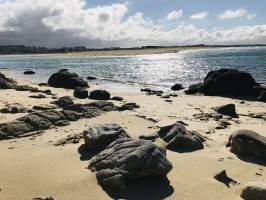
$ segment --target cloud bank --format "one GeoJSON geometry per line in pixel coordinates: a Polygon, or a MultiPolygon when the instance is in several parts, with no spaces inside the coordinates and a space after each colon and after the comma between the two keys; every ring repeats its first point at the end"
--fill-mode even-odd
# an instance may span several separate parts
{"type": "MultiPolygon", "coordinates": [[[[128,4],[115,4],[95,7],[91,8],[87,5],[85,0],[4,0],[0,1],[0,44],[20,44],[34,46],[59,47],[66,46],[84,46],[97,48],[106,47],[130,47],[148,45],[184,45],[204,43],[207,44],[237,44],[266,43],[266,25],[246,26],[237,27],[228,30],[210,31],[196,27],[188,22],[175,21],[176,27],[169,29],[165,20],[159,22],[145,17],[143,13],[136,13],[130,16],[128,14],[128,4]]],[[[176,11],[168,16],[170,21],[177,19],[183,16],[183,12],[176,11]]],[[[204,16],[197,15],[196,18],[204,18],[204,16]]]]}

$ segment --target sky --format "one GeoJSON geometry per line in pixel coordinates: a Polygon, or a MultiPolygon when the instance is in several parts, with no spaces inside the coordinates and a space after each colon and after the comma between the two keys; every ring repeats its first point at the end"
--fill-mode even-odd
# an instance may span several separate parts
{"type": "Polygon", "coordinates": [[[0,45],[10,45],[17,44],[31,46],[59,47],[68,46],[85,46],[89,48],[118,47],[135,47],[153,45],[171,46],[176,45],[215,44],[266,44],[266,0],[260,0],[161,0],[69,0],[0,0],[0,45]]]}

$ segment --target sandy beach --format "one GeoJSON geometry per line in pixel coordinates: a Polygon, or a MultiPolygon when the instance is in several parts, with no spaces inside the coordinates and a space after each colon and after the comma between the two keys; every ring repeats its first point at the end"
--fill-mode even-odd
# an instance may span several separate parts
{"type": "MultiPolygon", "coordinates": [[[[132,111],[112,111],[91,119],[81,119],[64,127],[54,127],[45,131],[40,135],[0,141],[0,178],[0,200],[26,200],[38,197],[46,197],[50,196],[57,200],[112,199],[98,184],[94,173],[87,169],[89,160],[82,153],[81,149],[84,142],[82,138],[78,144],[67,144],[63,146],[53,146],[57,141],[70,135],[83,132],[87,127],[99,124],[116,123],[122,126],[133,138],[137,138],[141,135],[147,135],[154,132],[163,126],[172,124],[177,121],[182,121],[188,125],[186,129],[196,131],[206,138],[204,149],[187,153],[179,153],[167,150],[167,157],[174,167],[167,176],[170,184],[163,184],[152,181],[141,182],[130,185],[128,199],[153,199],[216,200],[240,200],[240,194],[243,187],[247,182],[266,180],[266,168],[262,165],[241,160],[225,146],[231,133],[236,130],[243,129],[249,129],[265,136],[266,125],[264,119],[256,119],[246,115],[253,113],[259,113],[266,110],[266,103],[254,101],[244,101],[228,98],[181,94],[177,97],[171,97],[172,102],[168,102],[157,96],[149,96],[144,93],[112,93],[113,96],[122,96],[125,102],[135,102],[141,107],[132,111]],[[218,122],[212,119],[205,121],[194,118],[195,114],[213,112],[212,107],[223,105],[234,102],[239,118],[230,120],[231,125],[224,129],[216,129],[218,122]],[[235,180],[239,184],[227,186],[212,177],[222,170],[226,170],[229,177],[235,180]]],[[[48,104],[54,100],[50,97],[41,99],[28,98],[32,93],[27,91],[5,90],[0,90],[0,108],[7,104],[18,103],[30,109],[35,105],[48,104]]],[[[25,84],[44,89],[49,89],[58,97],[73,95],[71,90],[46,87],[40,87],[36,84],[18,80],[18,84],[25,84]]],[[[0,113],[0,123],[8,122],[25,115],[27,113],[7,114],[0,113]]],[[[93,101],[88,99],[83,100],[75,99],[75,103],[87,103],[93,101]]],[[[116,106],[122,103],[113,101],[116,106]]],[[[94,86],[90,89],[100,88],[100,86],[94,86]]]]}

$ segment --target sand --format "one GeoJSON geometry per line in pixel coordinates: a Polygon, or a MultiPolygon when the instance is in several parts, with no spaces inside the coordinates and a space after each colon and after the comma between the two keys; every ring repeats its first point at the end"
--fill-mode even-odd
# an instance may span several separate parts
{"type": "MultiPolygon", "coordinates": [[[[173,168],[168,175],[169,185],[153,182],[146,182],[133,185],[129,187],[129,199],[143,199],[204,200],[240,200],[240,192],[244,185],[250,181],[266,180],[266,167],[241,160],[229,151],[225,146],[229,136],[233,131],[241,129],[251,129],[265,136],[266,124],[264,120],[247,117],[242,115],[227,128],[222,130],[215,130],[215,133],[206,134],[207,130],[214,129],[218,123],[212,120],[207,122],[194,119],[193,114],[200,113],[199,109],[205,112],[212,112],[212,107],[234,102],[238,114],[258,113],[266,110],[266,103],[253,101],[242,104],[240,100],[219,97],[191,96],[181,95],[171,98],[172,104],[157,96],[148,96],[144,93],[133,93],[117,92],[111,94],[123,96],[126,102],[135,102],[142,107],[133,111],[118,112],[113,111],[92,119],[83,119],[76,122],[72,122],[70,126],[50,129],[39,136],[0,141],[0,200],[28,200],[36,197],[51,196],[58,200],[78,200],[111,199],[107,194],[97,183],[95,175],[87,169],[89,160],[79,152],[84,140],[77,144],[68,144],[64,146],[53,146],[54,143],[70,134],[80,133],[91,125],[107,123],[117,123],[124,127],[132,137],[136,137],[154,132],[161,126],[168,125],[176,121],[180,120],[188,124],[187,129],[197,131],[207,138],[204,149],[189,153],[178,153],[167,150],[167,158],[173,163],[173,168]],[[223,169],[227,170],[228,175],[239,183],[229,188],[212,178],[215,174],[223,169]],[[141,116],[154,119],[149,121],[141,116]]],[[[29,98],[30,92],[20,92],[13,90],[0,90],[0,109],[6,103],[19,103],[30,108],[34,105],[44,104],[51,102],[52,98],[40,99],[29,98]]],[[[26,114],[0,114],[0,123],[9,121],[26,114]]],[[[59,97],[72,94],[71,90],[48,88],[59,97]]],[[[91,100],[74,100],[84,103],[91,100]]],[[[37,85],[25,82],[33,86],[37,85]]]]}

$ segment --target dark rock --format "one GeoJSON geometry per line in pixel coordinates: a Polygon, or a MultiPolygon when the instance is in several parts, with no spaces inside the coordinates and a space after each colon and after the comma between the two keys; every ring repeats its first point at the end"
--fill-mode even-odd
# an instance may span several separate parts
{"type": "Polygon", "coordinates": [[[221,106],[214,108],[214,110],[218,113],[223,115],[227,115],[233,118],[237,118],[238,116],[236,112],[235,105],[236,104],[229,104],[221,106]]]}
{"type": "Polygon", "coordinates": [[[4,74],[0,73],[0,89],[15,89],[17,86],[17,82],[14,80],[10,78],[7,78],[4,74]]]}
{"type": "Polygon", "coordinates": [[[96,80],[98,78],[93,76],[89,76],[88,75],[87,80],[96,80]]]}
{"type": "Polygon", "coordinates": [[[6,105],[6,107],[1,109],[0,112],[3,113],[9,113],[13,114],[20,113],[24,113],[28,112],[28,109],[23,106],[19,104],[10,104],[6,105]]]}
{"type": "Polygon", "coordinates": [[[92,102],[88,104],[87,105],[89,106],[98,108],[104,111],[111,111],[116,110],[116,109],[115,105],[111,102],[105,101],[94,101],[96,102],[92,102]]]}
{"type": "Polygon", "coordinates": [[[110,143],[118,139],[119,138],[128,138],[130,137],[123,128],[116,124],[106,124],[102,125],[90,127],[82,133],[85,141],[85,145],[90,149],[101,151],[105,149],[110,143]]]}
{"type": "Polygon", "coordinates": [[[153,142],[159,137],[157,133],[155,131],[155,133],[148,135],[143,135],[139,136],[139,139],[148,140],[153,142]]]}
{"type": "Polygon", "coordinates": [[[227,147],[231,147],[231,152],[235,153],[237,155],[241,156],[245,156],[262,160],[262,161],[266,161],[266,137],[263,136],[253,131],[247,130],[240,130],[235,132],[230,136],[229,141],[227,145],[227,147]]]}
{"type": "Polygon", "coordinates": [[[67,107],[65,106],[73,105],[74,103],[73,98],[69,96],[63,96],[65,97],[60,97],[58,100],[53,102],[53,103],[62,108],[67,107]]]}
{"type": "Polygon", "coordinates": [[[71,73],[67,70],[60,70],[59,72],[55,73],[49,78],[48,82],[49,86],[54,87],[70,89],[74,89],[77,87],[88,87],[88,83],[80,77],[75,73],[71,73]]]}
{"type": "Polygon", "coordinates": [[[17,86],[16,89],[18,91],[28,91],[39,92],[38,88],[27,85],[19,85],[21,86],[17,86]]]}
{"type": "Polygon", "coordinates": [[[148,141],[144,140],[136,140],[129,138],[120,138],[111,143],[105,150],[101,152],[96,156],[92,158],[90,162],[89,167],[92,171],[96,171],[96,176],[99,184],[105,189],[114,191],[118,193],[123,193],[127,187],[127,183],[133,180],[146,178],[159,177],[165,177],[168,172],[172,169],[172,164],[167,160],[166,156],[166,152],[164,148],[159,147],[152,143],[148,141]]]}
{"type": "Polygon", "coordinates": [[[116,101],[123,101],[123,97],[117,96],[115,96],[111,98],[111,100],[116,101]]]}
{"type": "Polygon", "coordinates": [[[65,118],[69,121],[76,121],[80,119],[81,117],[82,119],[82,114],[69,110],[64,110],[60,112],[65,116],[65,118]]]}
{"type": "Polygon", "coordinates": [[[48,119],[53,125],[57,122],[62,120],[66,120],[66,119],[63,113],[59,111],[55,110],[47,110],[49,111],[39,112],[34,113],[34,115],[40,116],[40,117],[48,119]]]}
{"type": "Polygon", "coordinates": [[[103,114],[103,110],[100,109],[89,105],[87,104],[74,104],[70,105],[64,108],[66,110],[68,110],[73,111],[78,113],[82,113],[85,118],[92,118],[100,115],[103,114]]]}
{"type": "Polygon", "coordinates": [[[266,91],[262,91],[260,94],[260,95],[257,100],[259,101],[266,102],[266,91]]]}
{"type": "Polygon", "coordinates": [[[44,86],[45,87],[49,86],[48,83],[39,83],[38,85],[42,87],[44,86]]]}
{"type": "Polygon", "coordinates": [[[179,152],[188,152],[197,150],[202,149],[204,148],[203,143],[205,140],[201,135],[196,132],[192,131],[188,131],[181,123],[177,122],[176,123],[171,125],[160,128],[160,129],[157,133],[157,135],[167,143],[166,146],[167,149],[179,152]]]}
{"type": "Polygon", "coordinates": [[[226,170],[222,170],[222,171],[217,173],[214,177],[214,179],[215,179],[220,182],[224,183],[227,187],[230,187],[230,184],[233,184],[234,185],[238,183],[238,182],[227,176],[226,170]]]}
{"type": "Polygon", "coordinates": [[[21,121],[23,121],[29,124],[33,127],[34,127],[35,130],[45,130],[51,127],[52,123],[46,118],[41,116],[37,116],[39,115],[35,113],[31,114],[30,114],[24,117],[22,117],[16,120],[21,121]]]}
{"type": "Polygon", "coordinates": [[[182,85],[177,83],[178,84],[173,85],[171,88],[171,90],[176,91],[178,91],[184,89],[182,85]]]}
{"type": "Polygon", "coordinates": [[[74,93],[74,97],[81,99],[85,99],[88,98],[89,93],[87,89],[85,88],[77,87],[76,89],[75,87],[74,93]]]}
{"type": "Polygon", "coordinates": [[[90,94],[89,98],[91,99],[100,100],[109,100],[111,95],[110,94],[108,91],[104,90],[93,90],[95,91],[91,91],[90,94]]]}
{"type": "Polygon", "coordinates": [[[52,105],[43,104],[41,105],[32,106],[34,107],[31,109],[38,110],[48,110],[57,109],[57,107],[52,105]]]}
{"type": "Polygon", "coordinates": [[[56,200],[52,197],[36,197],[31,200],[56,200]]]}
{"type": "Polygon", "coordinates": [[[34,95],[28,96],[31,98],[41,99],[46,98],[46,96],[42,94],[37,94],[39,95],[34,95]]]}
{"type": "Polygon", "coordinates": [[[23,72],[25,73],[23,74],[28,75],[32,75],[36,73],[32,70],[27,70],[23,72]]]}
{"type": "Polygon", "coordinates": [[[172,96],[170,95],[163,95],[165,96],[161,96],[161,98],[168,99],[172,96]]]}
{"type": "Polygon", "coordinates": [[[250,96],[258,96],[257,91],[253,88],[259,85],[249,73],[244,72],[233,69],[219,69],[221,70],[212,71],[208,73],[204,80],[204,83],[197,84],[190,87],[185,93],[190,94],[201,93],[205,95],[215,96],[245,96],[243,97],[250,96]]]}
{"type": "Polygon", "coordinates": [[[125,104],[124,104],[117,108],[119,111],[132,110],[133,110],[140,107],[138,104],[134,103],[127,103],[125,104]]]}
{"type": "Polygon", "coordinates": [[[266,200],[266,182],[264,181],[260,181],[258,182],[250,182],[246,184],[241,193],[241,197],[245,200],[266,200]]]}
{"type": "Polygon", "coordinates": [[[30,132],[35,131],[35,128],[29,124],[25,122],[21,121],[12,121],[14,122],[3,123],[5,124],[0,124],[0,140],[14,138],[19,137],[21,134],[30,132]]]}
{"type": "Polygon", "coordinates": [[[149,92],[153,91],[149,88],[144,88],[140,90],[143,92],[149,92]]]}
{"type": "Polygon", "coordinates": [[[57,121],[55,124],[55,126],[66,126],[70,125],[70,122],[66,120],[60,120],[62,121],[57,121]]]}
{"type": "Polygon", "coordinates": [[[40,92],[48,95],[52,95],[52,94],[51,90],[47,89],[47,90],[40,91],[40,92]]]}

